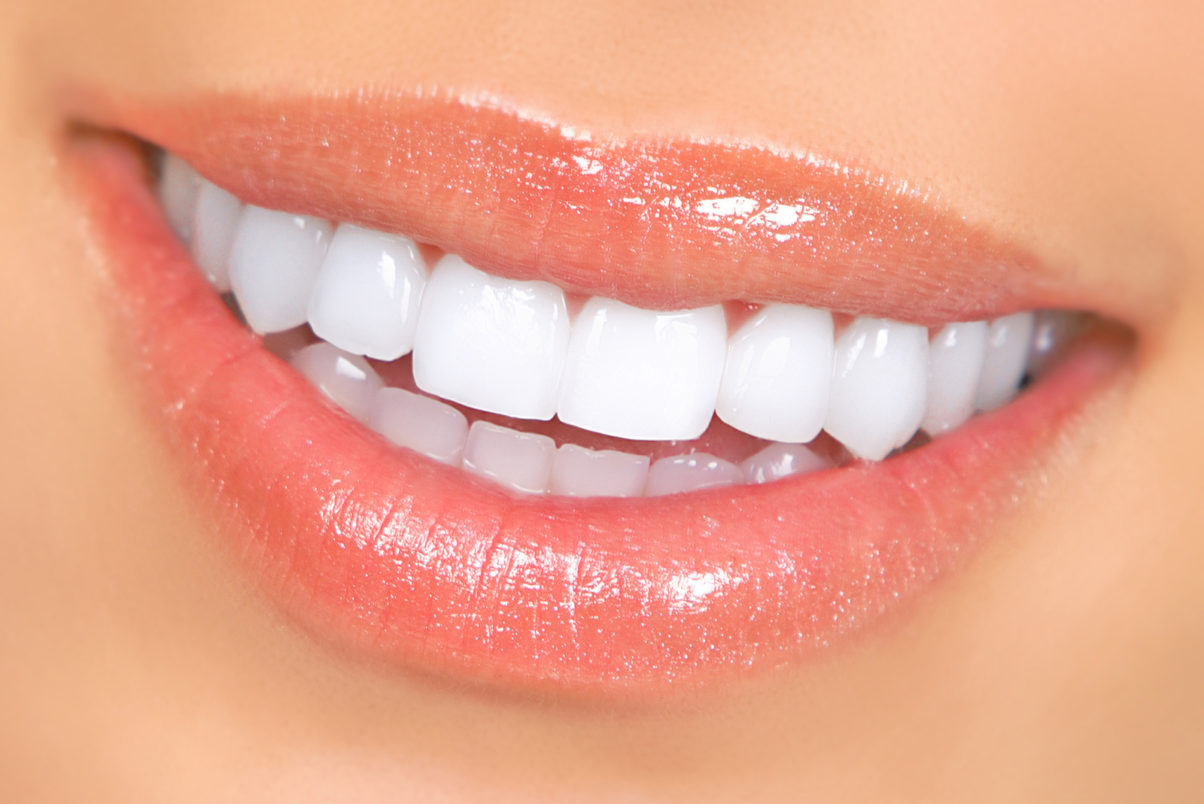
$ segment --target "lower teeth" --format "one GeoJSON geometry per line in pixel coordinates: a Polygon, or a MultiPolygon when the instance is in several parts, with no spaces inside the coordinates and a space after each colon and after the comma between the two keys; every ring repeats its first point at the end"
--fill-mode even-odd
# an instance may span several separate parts
{"type": "Polygon", "coordinates": [[[833,467],[850,459],[836,443],[822,438],[810,445],[766,443],[735,431],[715,419],[704,438],[691,442],[625,442],[632,451],[607,448],[597,442],[620,441],[577,430],[577,434],[594,447],[562,440],[530,430],[539,426],[565,434],[577,429],[557,422],[533,423],[524,430],[498,423],[504,417],[492,417],[446,403],[414,389],[403,359],[387,367],[393,384],[386,384],[370,360],[346,353],[315,337],[305,327],[265,338],[265,346],[292,365],[337,406],[396,445],[468,471],[514,491],[527,494],[554,494],[578,497],[621,497],[656,496],[746,483],[757,484],[833,467]]]}

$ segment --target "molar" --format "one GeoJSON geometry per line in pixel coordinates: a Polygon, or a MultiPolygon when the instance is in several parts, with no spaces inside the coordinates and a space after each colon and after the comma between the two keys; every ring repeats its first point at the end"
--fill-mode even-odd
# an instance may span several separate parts
{"type": "Polygon", "coordinates": [[[1043,310],[1035,313],[1032,339],[1027,360],[1027,373],[1034,377],[1039,377],[1056,361],[1061,352],[1083,325],[1083,314],[1061,311],[1043,310]]]}
{"type": "Polygon", "coordinates": [[[181,159],[171,154],[165,154],[161,164],[158,190],[158,194],[166,219],[178,238],[185,244],[190,244],[197,196],[200,188],[200,177],[193,168],[181,159]]]}

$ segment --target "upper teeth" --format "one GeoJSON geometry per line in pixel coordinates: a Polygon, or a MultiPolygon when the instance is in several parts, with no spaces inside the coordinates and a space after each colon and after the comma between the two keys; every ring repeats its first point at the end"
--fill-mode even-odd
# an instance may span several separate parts
{"type": "MultiPolygon", "coordinates": [[[[824,429],[857,457],[877,460],[909,441],[920,427],[935,435],[958,426],[976,411],[1000,406],[1015,394],[1025,371],[1034,325],[1033,313],[1020,313],[989,322],[952,323],[931,337],[924,327],[863,316],[837,333],[830,312],[795,305],[767,304],[730,336],[723,306],[671,311],[646,310],[596,296],[571,317],[563,290],[546,282],[513,280],[485,274],[453,255],[445,255],[429,273],[416,245],[405,237],[247,205],[196,175],[186,164],[168,156],[159,190],[168,218],[217,289],[231,288],[249,326],[263,334],[309,324],[317,335],[344,353],[391,361],[413,350],[414,381],[424,391],[478,409],[520,418],[561,421],[604,434],[638,440],[684,440],[700,436],[715,414],[739,430],[786,445],[808,442],[824,429]]],[[[522,459],[524,470],[552,462],[549,444],[537,439],[512,444],[492,430],[475,427],[465,443],[466,422],[441,419],[430,439],[444,439],[449,462],[462,460],[454,440],[467,447],[463,459],[471,469],[488,474],[491,462],[522,459]]],[[[377,410],[346,377],[370,365],[362,361],[336,365],[338,352],[326,347],[305,357],[302,369],[332,396],[348,395],[345,407],[365,421],[381,415],[384,427],[398,427],[396,414],[377,410]]],[[[648,470],[625,459],[570,454],[555,458],[569,474],[594,464],[617,489],[648,470]]],[[[654,468],[653,479],[671,489],[677,476],[706,474],[717,479],[739,469],[706,465],[702,459],[654,468]]],[[[783,446],[749,470],[769,480],[800,459],[783,446]]],[[[410,405],[405,396],[385,405],[410,405]]]]}
{"type": "Polygon", "coordinates": [[[915,433],[925,412],[927,380],[928,338],[926,329],[919,326],[871,318],[857,318],[838,338],[834,356],[833,379],[824,429],[856,455],[871,459],[882,459],[893,449],[907,443],[915,433]]]}
{"type": "Polygon", "coordinates": [[[564,368],[570,333],[570,323],[563,291],[547,282],[506,280],[482,273],[451,254],[440,259],[427,282],[417,320],[413,362],[414,380],[424,391],[482,410],[527,419],[549,420],[557,413],[557,388],[564,368]]]}
{"type": "Polygon", "coordinates": [[[684,440],[698,437],[706,430],[714,411],[723,368],[727,333],[723,309],[717,306],[700,309],[661,312],[637,309],[613,300],[593,298],[588,301],[574,323],[556,412],[563,421],[586,429],[626,438],[648,440],[684,440]]]}
{"type": "Polygon", "coordinates": [[[426,277],[425,265],[415,244],[407,238],[375,232],[350,225],[340,225],[319,268],[306,308],[307,321],[318,336],[346,350],[380,360],[394,360],[413,349],[420,302],[426,277]]]}
{"type": "MultiPolygon", "coordinates": [[[[259,333],[283,331],[306,323],[310,295],[329,243],[332,230],[331,224],[318,218],[288,214],[248,205],[242,210],[229,257],[229,281],[248,324],[259,333]]],[[[199,238],[194,241],[194,249],[200,251],[204,244],[199,238]]]]}
{"type": "Polygon", "coordinates": [[[719,416],[739,429],[759,437],[782,442],[804,443],[813,440],[823,427],[828,410],[833,356],[833,322],[830,312],[791,305],[769,305],[762,309],[730,337],[716,408],[719,416]]]}

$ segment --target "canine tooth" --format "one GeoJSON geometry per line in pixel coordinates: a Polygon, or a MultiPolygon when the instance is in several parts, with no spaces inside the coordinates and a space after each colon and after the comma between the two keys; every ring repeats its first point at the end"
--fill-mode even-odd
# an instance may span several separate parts
{"type": "Polygon", "coordinates": [[[551,493],[581,497],[601,496],[620,497],[632,497],[642,495],[646,482],[650,462],[649,457],[611,450],[593,450],[571,444],[564,444],[557,450],[553,463],[551,479],[551,493]]]}
{"type": "Polygon", "coordinates": [[[637,440],[675,440],[697,438],[706,428],[714,411],[726,350],[726,322],[721,306],[666,312],[639,309],[616,301],[597,297],[588,300],[573,326],[557,410],[560,420],[593,431],[637,440]]]}
{"type": "Polygon", "coordinates": [[[808,443],[820,432],[826,415],[832,370],[833,324],[830,312],[794,305],[774,304],[765,307],[729,338],[725,367],[716,405],[716,414],[733,427],[758,437],[781,442],[808,443]]]}
{"type": "Polygon", "coordinates": [[[855,320],[837,339],[834,356],[834,372],[825,429],[857,457],[872,460],[881,460],[893,449],[906,443],[914,434],[924,414],[926,401],[928,340],[926,328],[887,320],[863,317],[855,320]]]}
{"type": "Polygon", "coordinates": [[[237,197],[208,181],[202,178],[196,200],[192,229],[191,251],[197,265],[215,289],[222,293],[230,290],[228,261],[241,209],[241,203],[237,197]]]}
{"type": "Polygon", "coordinates": [[[1031,341],[1034,317],[1030,311],[1001,317],[990,324],[987,339],[987,349],[977,395],[976,406],[979,410],[986,411],[997,408],[1009,401],[1015,396],[1025,370],[1025,364],[1031,341]]]}
{"type": "Polygon", "coordinates": [[[802,444],[775,443],[766,447],[744,461],[740,465],[745,482],[758,484],[769,482],[793,475],[821,470],[832,467],[833,463],[828,459],[818,455],[802,444]]]}
{"type": "Polygon", "coordinates": [[[562,290],[544,281],[518,281],[491,276],[476,269],[454,255],[446,255],[435,267],[425,289],[414,345],[413,367],[415,382],[422,390],[478,409],[521,418],[548,420],[555,414],[556,396],[571,328],[562,290]]]}
{"type": "Polygon", "coordinates": [[[345,353],[324,342],[318,342],[302,349],[293,355],[291,364],[313,384],[350,415],[362,421],[367,419],[377,392],[382,388],[382,381],[369,364],[361,357],[345,353]]]}
{"type": "Polygon", "coordinates": [[[346,351],[386,361],[397,359],[411,350],[417,325],[419,306],[427,275],[425,265],[415,243],[407,238],[344,224],[338,227],[318,271],[308,303],[308,320],[316,335],[346,351]]]}
{"type": "Polygon", "coordinates": [[[471,425],[464,451],[463,468],[520,492],[540,494],[547,492],[556,447],[554,441],[546,436],[522,432],[478,420],[471,425]]]}
{"type": "Polygon", "coordinates": [[[261,334],[288,329],[306,323],[310,291],[330,237],[331,225],[325,220],[246,205],[241,213],[229,259],[230,283],[244,317],[251,328],[261,334]]]}
{"type": "Polygon", "coordinates": [[[650,467],[645,492],[645,496],[659,496],[703,489],[727,486],[742,483],[744,479],[743,471],[736,465],[706,453],[692,453],[659,459],[650,467]]]}
{"type": "Polygon", "coordinates": [[[165,154],[161,166],[159,189],[159,198],[168,222],[179,239],[185,243],[191,241],[193,220],[197,196],[200,186],[200,177],[192,167],[178,157],[171,154],[165,154]]]}
{"type": "Polygon", "coordinates": [[[979,381],[985,357],[988,328],[986,322],[951,323],[941,329],[929,344],[928,383],[927,407],[921,427],[931,435],[938,435],[961,425],[973,414],[979,381]]]}
{"type": "Polygon", "coordinates": [[[397,445],[413,450],[436,460],[455,466],[460,464],[468,432],[467,419],[458,409],[433,399],[398,388],[384,388],[376,394],[369,420],[371,428],[397,445]]]}

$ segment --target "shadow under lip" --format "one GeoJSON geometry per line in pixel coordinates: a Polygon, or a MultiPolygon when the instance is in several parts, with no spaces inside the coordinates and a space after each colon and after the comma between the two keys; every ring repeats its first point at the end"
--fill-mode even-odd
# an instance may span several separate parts
{"type": "Polygon", "coordinates": [[[1057,372],[1012,405],[970,422],[959,432],[882,464],[861,464],[763,486],[744,486],[657,499],[609,500],[516,499],[482,481],[396,450],[323,403],[318,393],[237,323],[200,277],[162,219],[135,153],[108,138],[74,142],[73,155],[95,237],[108,262],[115,339],[123,346],[155,421],[179,458],[182,480],[220,517],[222,538],[283,609],[316,634],[378,659],[453,677],[483,679],[513,690],[536,689],[596,697],[656,697],[670,687],[695,685],[779,664],[877,622],[964,559],[972,545],[1026,496],[1023,488],[1047,446],[1072,428],[1084,406],[1121,373],[1128,346],[1088,338],[1057,372]]]}

